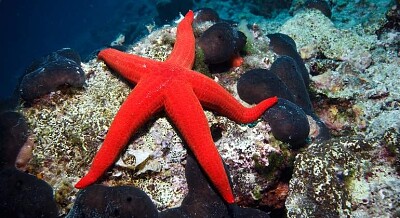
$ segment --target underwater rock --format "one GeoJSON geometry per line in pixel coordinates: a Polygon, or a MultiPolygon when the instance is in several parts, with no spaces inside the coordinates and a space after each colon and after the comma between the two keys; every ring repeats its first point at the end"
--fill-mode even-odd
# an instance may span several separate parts
{"type": "Polygon", "coordinates": [[[304,62],[301,57],[297,50],[295,41],[289,36],[285,34],[281,33],[276,33],[272,34],[268,34],[267,36],[270,40],[270,44],[269,45],[274,52],[279,55],[285,55],[290,57],[294,59],[294,60],[297,64],[297,68],[303,78],[305,86],[308,89],[310,83],[309,74],[307,69],[305,66],[304,62]]]}
{"type": "Polygon", "coordinates": [[[201,35],[197,41],[197,45],[201,48],[204,55],[204,62],[207,64],[218,64],[226,62],[230,60],[236,54],[241,51],[246,43],[246,36],[241,32],[233,28],[227,23],[217,23],[209,28],[201,35]]]}
{"type": "Polygon", "coordinates": [[[271,34],[266,35],[270,38],[270,46],[274,52],[281,56],[273,63],[271,67],[271,71],[278,74],[283,78],[284,82],[288,87],[292,94],[294,99],[293,103],[295,103],[303,109],[306,114],[311,116],[314,120],[318,126],[318,134],[316,137],[316,141],[321,141],[329,139],[330,137],[329,129],[326,126],[314,112],[312,108],[310,99],[308,94],[308,90],[310,82],[309,74],[307,69],[299,53],[297,53],[296,44],[292,38],[285,34],[279,33],[271,34]],[[288,74],[287,71],[290,71],[294,73],[299,72],[303,80],[305,88],[304,90],[302,83],[300,79],[296,74],[292,75],[288,74]],[[282,56],[288,56],[294,60],[296,64],[293,67],[293,62],[288,58],[282,56]],[[289,79],[293,76],[299,79],[293,80],[289,79]]]}
{"type": "Polygon", "coordinates": [[[296,51],[297,47],[295,41],[289,36],[285,34],[279,33],[275,33],[273,34],[269,34],[266,36],[270,39],[270,43],[269,45],[276,54],[282,55],[293,56],[296,51]]]}
{"type": "Polygon", "coordinates": [[[323,121],[313,112],[309,114],[308,114],[312,119],[313,122],[315,122],[316,126],[315,125],[316,128],[312,130],[315,131],[314,134],[312,134],[311,138],[314,139],[314,142],[322,142],[331,138],[331,134],[329,129],[323,121]]]}
{"type": "Polygon", "coordinates": [[[154,204],[146,193],[136,188],[127,186],[109,187],[101,185],[93,185],[78,192],[77,198],[73,207],[67,216],[68,218],[77,217],[160,217],[167,218],[172,217],[176,218],[183,217],[259,217],[269,217],[268,214],[259,210],[250,208],[241,208],[236,205],[227,205],[225,202],[214,189],[191,152],[189,150],[186,162],[185,173],[188,185],[189,192],[182,202],[180,207],[169,209],[158,213],[154,204]]]}
{"type": "Polygon", "coordinates": [[[244,101],[249,104],[256,104],[267,98],[275,96],[286,99],[290,101],[295,102],[292,94],[288,88],[280,78],[269,70],[265,69],[253,69],[244,73],[239,79],[237,83],[237,89],[239,97],[244,101]]]}
{"type": "Polygon", "coordinates": [[[56,203],[53,198],[53,191],[50,185],[43,181],[36,178],[35,176],[24,173],[14,168],[8,168],[0,171],[0,217],[50,217],[48,218],[58,217],[58,211],[56,203]]]}
{"type": "MultiPolygon", "coordinates": [[[[265,118],[275,124],[271,125],[273,134],[279,140],[290,143],[294,148],[301,144],[305,144],[305,140],[310,130],[310,128],[307,121],[306,128],[303,129],[307,114],[312,117],[317,126],[316,135],[315,137],[316,141],[322,141],[330,138],[329,130],[314,112],[311,103],[308,93],[296,62],[290,56],[282,55],[272,65],[270,70],[264,69],[255,69],[245,72],[239,79],[237,85],[238,94],[241,99],[250,104],[256,104],[267,98],[274,96],[290,101],[288,105],[284,103],[280,106],[276,105],[276,110],[271,114],[265,118]],[[294,122],[292,125],[280,126],[280,123],[286,118],[294,122]],[[285,110],[285,106],[289,111],[283,111],[279,112],[279,110],[285,110]],[[297,104],[292,105],[291,103],[297,104]]],[[[290,42],[285,45],[290,46],[290,42]]]]}
{"type": "Polygon", "coordinates": [[[55,51],[48,55],[37,59],[33,61],[32,62],[27,68],[26,71],[28,73],[33,71],[37,69],[43,65],[44,63],[49,62],[55,61],[61,56],[68,59],[73,61],[77,64],[80,65],[81,63],[81,59],[79,54],[72,49],[70,48],[62,48],[62,49],[55,51]]]}
{"type": "MultiPolygon", "coordinates": [[[[256,104],[265,99],[274,96],[278,96],[279,100],[278,103],[265,112],[263,118],[270,124],[274,137],[281,141],[289,143],[293,148],[297,148],[301,145],[305,145],[310,129],[310,128],[306,114],[299,106],[295,104],[295,96],[301,96],[302,93],[294,95],[283,81],[279,78],[277,74],[273,73],[272,69],[276,70],[277,67],[271,68],[271,70],[261,69],[256,69],[248,71],[239,78],[237,85],[238,94],[241,99],[250,104],[256,104]]],[[[304,87],[304,82],[301,80],[288,81],[295,85],[298,83],[304,87]]],[[[288,75],[285,79],[291,79],[288,75]]],[[[308,98],[308,93],[306,93],[306,97],[308,98]]],[[[286,63],[282,61],[281,63],[286,63]]]]}
{"type": "Polygon", "coordinates": [[[388,132],[392,129],[396,130],[400,133],[400,110],[391,110],[387,111],[382,111],[381,113],[371,120],[365,132],[366,132],[366,137],[367,139],[371,139],[375,137],[381,138],[388,132]]]}
{"type": "Polygon", "coordinates": [[[280,98],[277,104],[272,107],[263,114],[263,119],[267,121],[271,127],[271,131],[275,138],[283,142],[286,142],[290,144],[292,148],[298,148],[308,143],[306,141],[310,132],[310,128],[307,117],[303,110],[295,104],[285,99],[280,98]]]}
{"type": "Polygon", "coordinates": [[[158,15],[155,19],[156,24],[158,25],[162,25],[170,22],[180,16],[178,15],[180,14],[185,14],[190,10],[193,8],[193,1],[191,0],[179,1],[181,0],[158,0],[156,6],[156,10],[157,8],[158,15]]]}
{"type": "MultiPolygon", "coordinates": [[[[382,34],[385,34],[397,32],[397,33],[400,32],[400,1],[396,1],[396,5],[390,8],[386,13],[386,23],[379,29],[377,31],[378,38],[380,39],[382,38],[382,34]]],[[[398,44],[399,39],[397,39],[396,41],[398,44]]],[[[392,36],[392,38],[396,38],[394,37],[392,36]]]]}
{"type": "Polygon", "coordinates": [[[286,201],[287,217],[393,217],[398,211],[400,204],[398,197],[400,193],[400,179],[393,166],[389,165],[382,154],[382,143],[380,138],[377,142],[369,141],[365,141],[360,139],[343,137],[344,138],[333,139],[320,143],[311,145],[302,152],[296,156],[294,171],[292,179],[290,181],[290,188],[289,195],[286,201]]]}
{"type": "Polygon", "coordinates": [[[193,217],[265,217],[269,217],[268,214],[259,210],[250,208],[243,208],[239,207],[235,204],[231,205],[226,205],[223,199],[218,194],[210,184],[208,179],[201,169],[198,163],[194,158],[192,153],[188,151],[187,161],[185,169],[185,173],[188,185],[189,192],[182,202],[180,207],[170,209],[160,212],[160,218],[193,217]]]}
{"type": "Polygon", "coordinates": [[[352,64],[356,64],[364,59],[359,56],[365,56],[376,43],[376,35],[367,35],[359,36],[356,32],[337,28],[333,22],[327,17],[318,11],[314,10],[306,10],[295,14],[294,17],[285,22],[279,29],[279,32],[289,35],[295,40],[299,51],[302,57],[310,58],[313,57],[322,56],[325,58],[335,60],[347,60],[350,58],[352,59],[348,62],[352,64]]]}
{"type": "Polygon", "coordinates": [[[328,2],[324,0],[308,0],[304,3],[306,8],[311,8],[319,10],[322,13],[329,18],[331,18],[332,15],[331,8],[328,2]]]}
{"type": "Polygon", "coordinates": [[[276,59],[271,66],[270,71],[277,75],[282,81],[286,85],[293,96],[293,102],[299,106],[308,114],[309,114],[313,111],[310,98],[302,76],[299,71],[298,66],[293,58],[284,55],[276,59]]]}
{"type": "MultiPolygon", "coordinates": [[[[334,16],[332,20],[337,28],[343,30],[348,30],[353,28],[357,26],[363,26],[364,31],[369,35],[375,35],[376,30],[381,27],[385,19],[385,14],[393,5],[398,4],[398,0],[389,1],[387,0],[365,0],[361,1],[333,0],[326,0],[334,16]]],[[[301,10],[304,8],[306,0],[293,0],[292,5],[290,10],[290,14],[292,15],[303,12],[307,10],[301,10]]],[[[323,15],[322,10],[317,10],[319,14],[323,15]]],[[[316,21],[321,21],[314,17],[312,18],[316,21]]],[[[309,11],[315,11],[313,10],[308,10],[309,11]]],[[[328,18],[325,14],[324,16],[328,18]]]]}
{"type": "Polygon", "coordinates": [[[218,13],[214,10],[210,8],[201,8],[194,11],[195,15],[193,23],[195,24],[204,22],[208,21],[216,23],[220,21],[220,19],[218,13]]]}
{"type": "Polygon", "coordinates": [[[101,185],[93,185],[78,192],[77,198],[73,207],[67,216],[68,218],[79,217],[158,217],[157,209],[147,194],[140,190],[134,187],[126,186],[109,187],[101,185]]]}
{"type": "Polygon", "coordinates": [[[9,112],[0,113],[0,169],[9,166],[14,166],[19,152],[22,147],[27,140],[28,136],[28,126],[24,118],[21,114],[17,112],[13,112],[9,111],[9,112]]]}
{"type": "Polygon", "coordinates": [[[340,62],[328,59],[323,59],[313,58],[309,60],[308,63],[310,70],[310,75],[313,77],[329,72],[331,69],[335,69],[339,66],[340,62]]]}
{"type": "Polygon", "coordinates": [[[80,58],[78,54],[71,49],[66,48],[56,51],[45,57],[33,62],[26,70],[26,74],[21,81],[20,88],[21,97],[26,101],[31,101],[46,94],[56,90],[65,85],[68,85],[74,87],[81,87],[85,82],[85,74],[80,65],[80,58]]]}
{"type": "Polygon", "coordinates": [[[77,52],[70,48],[64,48],[59,50],[52,54],[56,55],[56,54],[64,57],[68,59],[73,60],[76,64],[80,65],[81,63],[81,58],[79,54],[77,52]]]}

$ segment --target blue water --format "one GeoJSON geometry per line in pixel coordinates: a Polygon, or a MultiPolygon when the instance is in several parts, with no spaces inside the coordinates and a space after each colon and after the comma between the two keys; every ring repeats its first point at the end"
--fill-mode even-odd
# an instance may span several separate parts
{"type": "Polygon", "coordinates": [[[129,31],[129,28],[136,27],[140,22],[142,29],[146,23],[151,22],[155,9],[147,6],[153,4],[154,6],[154,1],[144,1],[136,0],[132,1],[114,0],[104,0],[100,1],[90,0],[76,0],[62,1],[40,0],[0,0],[0,47],[2,51],[0,61],[0,99],[10,96],[16,85],[18,78],[22,75],[27,66],[35,59],[64,47],[70,47],[79,52],[83,60],[94,51],[108,45],[120,32],[129,31]]]}

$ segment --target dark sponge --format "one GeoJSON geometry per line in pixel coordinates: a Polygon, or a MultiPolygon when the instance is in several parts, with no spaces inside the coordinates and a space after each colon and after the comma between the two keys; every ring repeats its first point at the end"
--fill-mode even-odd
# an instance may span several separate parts
{"type": "Polygon", "coordinates": [[[153,203],[146,193],[134,187],[126,186],[109,187],[101,185],[92,185],[78,192],[76,200],[73,207],[67,217],[71,218],[74,217],[158,217],[158,211],[153,203]]]}
{"type": "Polygon", "coordinates": [[[309,134],[310,128],[307,117],[303,110],[295,104],[285,99],[280,98],[276,104],[265,112],[262,118],[267,121],[271,127],[273,136],[279,140],[290,144],[292,148],[298,148],[306,144],[306,140],[309,134]]]}
{"type": "Polygon", "coordinates": [[[290,57],[294,59],[297,64],[298,69],[300,73],[303,78],[304,83],[307,89],[308,89],[310,81],[309,76],[308,70],[305,66],[304,62],[299,54],[298,54],[295,42],[292,38],[285,34],[279,33],[275,33],[273,34],[269,34],[267,35],[270,40],[270,44],[269,45],[274,52],[279,55],[285,55],[290,57]]]}
{"type": "Polygon", "coordinates": [[[58,217],[58,211],[56,203],[53,198],[53,189],[45,182],[36,178],[36,177],[20,171],[14,168],[8,168],[0,171],[0,217],[5,217],[9,218],[16,217],[58,217]]]}
{"type": "Polygon", "coordinates": [[[231,27],[231,25],[227,23],[217,23],[209,28],[201,35],[197,41],[197,45],[201,48],[204,55],[204,62],[207,64],[216,64],[223,63],[230,60],[235,54],[242,50],[246,42],[246,36],[241,32],[231,27]]]}
{"type": "Polygon", "coordinates": [[[0,169],[6,167],[14,166],[16,159],[21,148],[27,140],[28,132],[28,126],[24,118],[20,113],[8,111],[0,114],[0,169]]]}
{"type": "Polygon", "coordinates": [[[215,22],[215,23],[220,21],[220,19],[218,13],[214,10],[210,8],[201,8],[199,9],[194,11],[195,15],[194,20],[195,25],[197,23],[207,22],[205,21],[215,22]]]}
{"type": "Polygon", "coordinates": [[[27,67],[26,72],[27,73],[34,71],[39,68],[45,63],[57,61],[60,57],[60,56],[73,61],[80,66],[81,62],[81,58],[79,54],[72,49],[70,48],[63,48],[61,49],[51,53],[47,56],[41,57],[35,60],[27,67]]]}
{"type": "Polygon", "coordinates": [[[293,50],[296,52],[297,48],[295,41],[289,36],[285,34],[281,33],[275,33],[271,34],[268,34],[267,36],[270,40],[270,44],[269,44],[274,52],[281,55],[287,55],[287,53],[292,54],[293,50]]]}
{"type": "Polygon", "coordinates": [[[304,4],[306,8],[311,8],[316,9],[320,11],[326,16],[326,17],[331,18],[332,13],[331,11],[331,7],[327,1],[323,0],[310,0],[306,1],[305,4],[304,4]]]}
{"type": "Polygon", "coordinates": [[[267,98],[271,97],[276,96],[287,99],[291,101],[294,101],[292,94],[288,88],[280,78],[269,70],[265,69],[254,69],[246,72],[239,78],[237,85],[237,89],[239,97],[243,100],[249,104],[256,104],[267,98]]]}
{"type": "Polygon", "coordinates": [[[81,58],[79,54],[72,49],[70,48],[64,48],[59,50],[52,54],[55,55],[59,55],[64,57],[73,61],[77,64],[80,65],[81,63],[81,58]]]}
{"type": "Polygon", "coordinates": [[[78,54],[69,49],[62,49],[36,61],[33,62],[30,67],[27,68],[27,72],[21,82],[20,87],[21,97],[26,101],[31,101],[46,94],[56,90],[62,86],[67,85],[75,87],[82,87],[85,81],[85,74],[80,65],[80,58],[78,54]]]}
{"type": "Polygon", "coordinates": [[[170,209],[160,212],[160,218],[171,218],[196,217],[200,218],[207,217],[262,217],[268,218],[268,214],[257,209],[241,208],[235,204],[231,205],[227,205],[212,186],[204,173],[195,159],[192,153],[188,150],[187,163],[185,169],[185,173],[188,185],[189,192],[182,202],[180,207],[170,209]]]}
{"type": "Polygon", "coordinates": [[[274,96],[281,98],[277,105],[267,111],[265,117],[269,122],[271,126],[273,135],[280,141],[287,142],[294,148],[305,145],[310,129],[306,114],[311,116],[318,126],[319,133],[316,137],[316,141],[322,141],[330,138],[329,130],[321,120],[314,113],[308,92],[309,82],[309,75],[303,61],[297,51],[295,41],[285,34],[277,33],[273,34],[269,34],[271,49],[280,56],[274,62],[269,70],[263,69],[256,69],[245,72],[239,79],[237,85],[238,94],[241,99],[250,104],[258,103],[267,98],[274,96]]]}
{"type": "Polygon", "coordinates": [[[310,98],[302,76],[294,59],[288,56],[283,55],[276,59],[271,66],[270,70],[278,76],[286,85],[293,96],[294,100],[293,102],[299,106],[308,114],[313,111],[310,98]]]}

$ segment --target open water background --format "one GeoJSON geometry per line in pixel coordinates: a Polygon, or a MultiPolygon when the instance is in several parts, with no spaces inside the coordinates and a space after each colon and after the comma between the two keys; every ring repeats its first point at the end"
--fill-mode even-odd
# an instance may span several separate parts
{"type": "MultiPolygon", "coordinates": [[[[145,16],[146,10],[143,10],[143,5],[151,5],[153,1],[144,1],[136,0],[132,1],[120,0],[104,0],[100,1],[92,0],[74,0],[62,1],[40,0],[0,0],[0,46],[1,50],[0,67],[0,99],[4,98],[11,95],[17,83],[18,79],[24,72],[27,66],[35,59],[62,48],[69,47],[79,52],[83,59],[96,50],[106,46],[115,39],[118,34],[126,28],[127,23],[139,20],[145,16]]],[[[148,14],[151,20],[152,14],[148,14]]]]}

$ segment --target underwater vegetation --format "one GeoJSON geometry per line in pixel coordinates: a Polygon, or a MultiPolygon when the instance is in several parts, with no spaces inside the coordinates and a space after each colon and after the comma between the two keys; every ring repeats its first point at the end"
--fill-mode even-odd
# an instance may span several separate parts
{"type": "MultiPolygon", "coordinates": [[[[137,216],[160,217],[393,217],[399,216],[400,176],[400,135],[399,38],[399,5],[393,1],[285,1],[280,5],[275,1],[215,1],[199,0],[182,4],[178,1],[157,1],[159,26],[149,26],[149,33],[132,45],[122,44],[123,52],[105,48],[97,57],[84,61],[71,49],[61,49],[33,62],[19,85],[21,101],[16,109],[1,112],[0,119],[0,216],[10,216],[14,214],[53,217],[122,217],[137,216]],[[140,92],[142,85],[134,75],[144,76],[137,69],[173,71],[177,77],[183,71],[180,65],[193,69],[192,73],[206,80],[192,94],[200,99],[219,99],[215,101],[207,100],[204,109],[216,107],[216,112],[201,109],[186,118],[184,124],[189,130],[174,124],[178,117],[193,111],[193,102],[184,101],[170,119],[163,112],[121,109],[121,105],[133,105],[146,99],[150,102],[157,100],[154,90],[140,92]],[[98,163],[103,164],[105,159],[112,159],[90,183],[97,183],[79,190],[73,187],[87,171],[100,147],[107,144],[107,135],[114,131],[111,123],[119,110],[126,110],[131,118],[120,119],[120,128],[114,139],[125,138],[124,149],[116,149],[121,155],[103,155],[98,163]],[[278,96],[277,103],[259,113],[251,124],[239,124],[229,119],[236,116],[222,116],[238,110],[239,106],[222,107],[232,98],[251,109],[272,96],[278,96]],[[187,131],[197,133],[200,125],[207,131],[207,139],[216,148],[210,161],[220,160],[220,170],[211,180],[209,173],[214,173],[216,166],[206,169],[198,154],[211,152],[203,146],[194,147],[191,143],[197,140],[204,144],[204,136],[186,137],[187,131]],[[195,38],[179,38],[181,31],[173,21],[181,13],[185,15],[188,9],[194,9],[195,15],[192,26],[186,25],[183,32],[193,31],[195,38]],[[126,127],[142,113],[146,113],[147,122],[141,121],[136,133],[131,135],[126,127]],[[222,86],[226,96],[208,86],[211,82],[222,86]],[[144,95],[132,100],[131,89],[144,95]],[[138,61],[127,61],[127,56],[136,56],[138,61]],[[198,114],[205,115],[202,122],[197,121],[198,114]],[[122,73],[125,79],[118,74],[123,68],[127,73],[122,73]],[[162,69],[162,63],[172,64],[162,69]]],[[[181,82],[167,93],[178,102],[187,98],[185,83],[181,82]]],[[[155,84],[158,77],[154,72],[146,84],[155,84]]],[[[141,109],[152,106],[147,102],[141,109]]]]}

